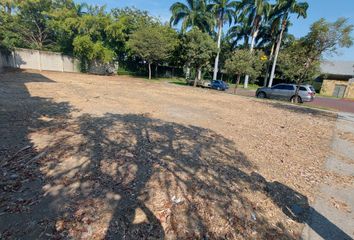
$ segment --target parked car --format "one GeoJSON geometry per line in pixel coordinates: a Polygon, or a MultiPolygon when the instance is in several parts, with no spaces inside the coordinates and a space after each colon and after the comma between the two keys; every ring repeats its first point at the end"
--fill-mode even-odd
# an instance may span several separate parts
{"type": "Polygon", "coordinates": [[[229,88],[228,84],[221,80],[213,80],[211,83],[211,88],[214,89],[221,91],[224,91],[228,89],[229,88]]]}
{"type": "MultiPolygon", "coordinates": [[[[207,80],[200,80],[198,81],[197,82],[197,86],[199,87],[206,88],[210,88],[211,86],[211,81],[207,80]]],[[[186,80],[188,85],[192,86],[194,85],[194,81],[196,80],[192,79],[194,80],[190,79],[188,79],[186,80]]]]}
{"type": "Polygon", "coordinates": [[[300,85],[299,90],[298,99],[295,98],[295,94],[297,85],[295,84],[277,84],[270,88],[266,87],[258,88],[256,92],[256,98],[260,98],[281,99],[299,103],[305,102],[309,102],[313,101],[316,93],[314,88],[310,85],[300,85]]]}

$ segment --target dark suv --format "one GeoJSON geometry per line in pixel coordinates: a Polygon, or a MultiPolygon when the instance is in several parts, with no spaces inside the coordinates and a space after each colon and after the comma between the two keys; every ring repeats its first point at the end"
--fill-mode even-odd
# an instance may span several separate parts
{"type": "Polygon", "coordinates": [[[220,91],[224,91],[228,89],[229,88],[228,84],[221,80],[213,80],[211,83],[210,87],[213,89],[219,90],[220,91]]]}

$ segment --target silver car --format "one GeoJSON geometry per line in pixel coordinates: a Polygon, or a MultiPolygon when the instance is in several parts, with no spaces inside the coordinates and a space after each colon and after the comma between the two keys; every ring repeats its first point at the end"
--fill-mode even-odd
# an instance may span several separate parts
{"type": "Polygon", "coordinates": [[[256,98],[260,98],[281,99],[299,103],[306,102],[310,102],[314,100],[315,94],[315,89],[310,85],[300,85],[298,97],[298,99],[295,99],[295,94],[297,85],[293,84],[277,84],[270,88],[266,87],[258,88],[256,92],[256,98]]]}

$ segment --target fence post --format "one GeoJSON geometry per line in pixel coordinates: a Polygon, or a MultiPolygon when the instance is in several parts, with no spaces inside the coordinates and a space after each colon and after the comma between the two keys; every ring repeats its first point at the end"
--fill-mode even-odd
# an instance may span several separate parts
{"type": "Polygon", "coordinates": [[[41,57],[41,52],[38,50],[37,49],[38,53],[39,66],[39,70],[42,71],[41,57]]]}
{"type": "Polygon", "coordinates": [[[12,57],[13,67],[16,68],[17,68],[17,66],[15,56],[15,48],[12,52],[12,57]]]}
{"type": "Polygon", "coordinates": [[[64,72],[64,58],[63,54],[61,54],[62,68],[62,72],[64,72]]]}

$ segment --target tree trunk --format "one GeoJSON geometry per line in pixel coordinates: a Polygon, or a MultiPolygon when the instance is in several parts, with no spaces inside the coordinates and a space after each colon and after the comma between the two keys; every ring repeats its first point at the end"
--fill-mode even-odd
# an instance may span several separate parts
{"type": "Polygon", "coordinates": [[[151,64],[149,61],[148,65],[149,75],[149,80],[151,80],[151,64]]]}
{"type": "MultiPolygon", "coordinates": [[[[255,43],[255,40],[258,34],[259,30],[259,29],[257,26],[253,34],[252,35],[250,50],[251,54],[253,52],[255,43]]],[[[246,75],[245,78],[244,84],[244,88],[248,88],[249,76],[250,75],[246,75]]]]}
{"type": "Polygon", "coordinates": [[[155,78],[158,78],[158,65],[156,63],[155,70],[155,78]]]}
{"type": "Polygon", "coordinates": [[[190,75],[190,69],[188,66],[186,69],[186,79],[189,79],[190,75]]]}
{"type": "Polygon", "coordinates": [[[197,87],[197,83],[199,79],[200,81],[201,72],[201,68],[198,68],[197,71],[197,73],[195,77],[194,84],[194,85],[192,86],[197,87]]]}
{"type": "Polygon", "coordinates": [[[200,75],[202,75],[202,71],[200,67],[198,70],[198,81],[200,81],[202,76],[200,75]]]}
{"type": "Polygon", "coordinates": [[[294,102],[292,103],[299,103],[298,99],[299,97],[299,93],[300,85],[301,81],[298,80],[296,85],[296,89],[294,97],[294,102]]]}
{"type": "Polygon", "coordinates": [[[234,90],[234,94],[236,94],[237,89],[240,82],[241,77],[240,73],[238,76],[237,74],[237,79],[234,90]]]}
{"type": "Polygon", "coordinates": [[[275,52],[274,61],[273,59],[273,64],[271,72],[271,74],[269,82],[268,87],[272,87],[273,81],[275,74],[276,65],[278,56],[280,49],[281,44],[283,35],[284,30],[285,32],[286,24],[286,19],[284,19],[283,22],[281,31],[279,35],[279,37],[276,48],[275,52]]]}
{"type": "Polygon", "coordinates": [[[264,80],[264,85],[262,86],[266,87],[267,85],[269,75],[270,65],[271,62],[273,58],[275,45],[276,42],[273,42],[270,55],[269,57],[269,61],[268,59],[266,67],[266,72],[264,80]]]}
{"type": "Polygon", "coordinates": [[[217,50],[217,54],[215,59],[214,68],[213,76],[213,80],[216,80],[217,78],[218,69],[219,63],[220,52],[221,44],[221,39],[223,24],[222,25],[222,20],[220,20],[219,23],[218,29],[218,33],[217,50]]]}

